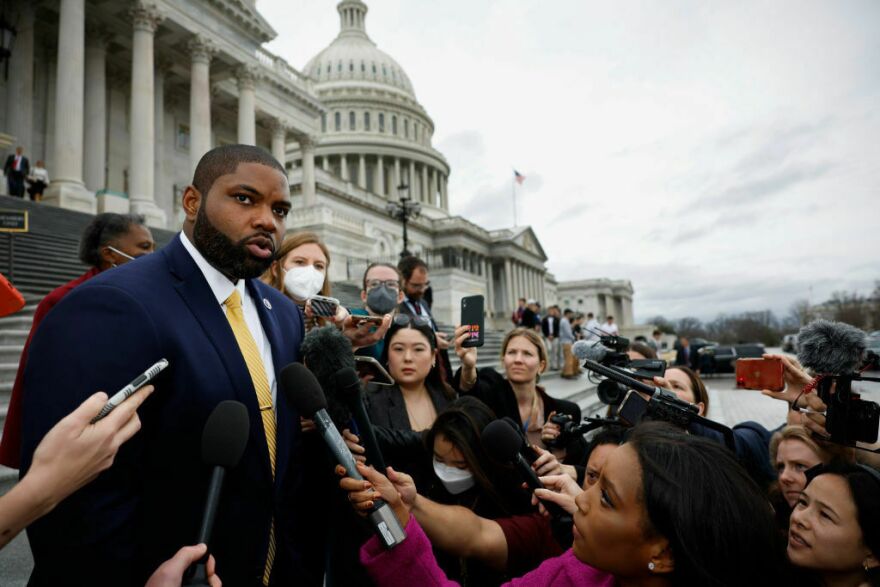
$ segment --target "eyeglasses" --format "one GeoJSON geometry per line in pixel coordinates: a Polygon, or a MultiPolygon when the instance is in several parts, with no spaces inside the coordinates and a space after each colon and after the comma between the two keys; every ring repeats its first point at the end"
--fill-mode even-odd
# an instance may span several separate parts
{"type": "Polygon", "coordinates": [[[375,288],[383,285],[388,288],[397,291],[399,291],[400,286],[399,281],[395,280],[371,280],[367,282],[367,290],[371,290],[375,288]]]}
{"type": "Polygon", "coordinates": [[[428,289],[431,285],[431,281],[428,281],[423,284],[407,283],[408,287],[417,290],[424,290],[428,289]]]}
{"type": "Polygon", "coordinates": [[[393,318],[393,323],[398,326],[406,326],[411,324],[418,327],[423,326],[431,326],[431,322],[429,318],[422,316],[413,316],[403,313],[399,313],[393,318]]]}

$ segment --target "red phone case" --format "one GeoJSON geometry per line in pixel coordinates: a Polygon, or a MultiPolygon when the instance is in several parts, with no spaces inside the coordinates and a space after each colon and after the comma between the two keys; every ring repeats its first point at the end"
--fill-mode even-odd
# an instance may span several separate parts
{"type": "Polygon", "coordinates": [[[737,359],[736,364],[736,386],[743,389],[760,390],[783,391],[785,387],[783,372],[783,365],[781,359],[750,358],[748,359],[737,359]]]}

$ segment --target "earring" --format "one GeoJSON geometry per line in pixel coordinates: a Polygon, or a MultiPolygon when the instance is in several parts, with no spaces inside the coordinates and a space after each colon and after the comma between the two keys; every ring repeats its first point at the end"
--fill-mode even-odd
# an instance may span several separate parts
{"type": "Polygon", "coordinates": [[[648,565],[648,567],[649,571],[653,571],[655,569],[655,565],[653,562],[649,562],[648,565]]]}
{"type": "Polygon", "coordinates": [[[436,363],[434,361],[431,366],[432,368],[436,367],[436,363]]]}

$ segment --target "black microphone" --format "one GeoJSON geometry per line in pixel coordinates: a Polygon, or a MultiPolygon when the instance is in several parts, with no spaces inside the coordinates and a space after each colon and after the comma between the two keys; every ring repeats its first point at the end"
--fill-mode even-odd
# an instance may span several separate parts
{"type": "Polygon", "coordinates": [[[360,379],[354,366],[342,368],[331,377],[331,381],[338,395],[351,411],[353,417],[357,425],[359,437],[366,450],[367,461],[380,471],[386,471],[386,466],[364,403],[360,379]]]}
{"type": "MultiPolygon", "coordinates": [[[[521,453],[524,442],[522,436],[504,420],[495,420],[487,425],[482,432],[481,439],[485,449],[490,457],[501,463],[512,464],[517,470],[523,480],[532,491],[544,487],[537,475],[521,453]]],[[[544,506],[553,518],[558,518],[569,515],[560,506],[554,503],[543,501],[544,506]]]]}
{"type": "Polygon", "coordinates": [[[320,384],[327,404],[325,407],[333,422],[341,429],[351,420],[352,415],[347,405],[337,393],[333,378],[338,371],[347,367],[355,368],[353,351],[350,341],[335,325],[312,329],[304,338],[300,348],[302,360],[320,384]]]}
{"type": "Polygon", "coordinates": [[[213,468],[208,487],[202,520],[196,544],[204,543],[208,546],[208,550],[203,558],[187,569],[184,585],[208,586],[206,566],[210,550],[210,541],[226,469],[234,468],[241,458],[247,445],[250,427],[248,411],[244,404],[236,401],[226,400],[218,404],[210,415],[203,429],[202,440],[202,460],[213,468]]]}
{"type": "MultiPolygon", "coordinates": [[[[306,417],[311,417],[336,461],[344,467],[348,476],[358,480],[363,480],[355,465],[355,460],[339,432],[333,424],[327,412],[327,401],[316,377],[301,363],[292,363],[283,368],[280,374],[280,386],[288,401],[301,414],[306,417]]],[[[401,543],[406,538],[406,534],[392,510],[384,501],[377,499],[373,509],[367,516],[373,528],[385,548],[389,549],[401,543]]]]}

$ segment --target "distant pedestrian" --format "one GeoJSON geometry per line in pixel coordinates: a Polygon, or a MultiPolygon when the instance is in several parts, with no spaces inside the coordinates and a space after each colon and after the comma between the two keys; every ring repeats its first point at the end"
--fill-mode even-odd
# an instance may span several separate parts
{"type": "Polygon", "coordinates": [[[573,313],[571,309],[566,308],[560,321],[559,340],[563,350],[564,364],[561,376],[566,379],[575,378],[579,371],[579,366],[577,360],[571,352],[572,346],[576,340],[572,329],[571,320],[573,313]]]}
{"type": "Polygon", "coordinates": [[[550,367],[551,370],[559,370],[562,356],[562,351],[559,338],[560,328],[560,314],[558,306],[553,306],[549,307],[547,315],[542,321],[542,330],[548,351],[550,367]]]}
{"type": "Polygon", "coordinates": [[[540,322],[538,318],[538,309],[537,302],[533,299],[527,299],[526,306],[523,311],[521,319],[521,326],[532,330],[536,330],[540,329],[540,322]]]}
{"type": "Polygon", "coordinates": [[[42,160],[38,160],[28,176],[27,179],[29,186],[27,190],[33,201],[41,201],[43,193],[50,181],[48,173],[42,160]]]}
{"type": "Polygon", "coordinates": [[[593,312],[588,312],[586,317],[587,319],[584,329],[585,330],[584,337],[587,340],[597,340],[601,334],[598,321],[595,318],[593,312]]]}
{"type": "Polygon", "coordinates": [[[618,336],[619,332],[618,326],[614,322],[614,317],[609,315],[606,319],[606,322],[599,327],[599,331],[600,330],[607,335],[614,336],[618,336]]]}
{"type": "Polygon", "coordinates": [[[518,307],[514,311],[511,318],[513,323],[514,327],[521,326],[522,324],[522,316],[526,306],[526,298],[518,298],[518,307]]]}
{"type": "Polygon", "coordinates": [[[662,350],[662,333],[659,329],[655,329],[652,335],[652,339],[647,342],[650,347],[654,349],[655,353],[659,354],[662,350]]]}
{"type": "Polygon", "coordinates": [[[8,195],[23,198],[24,196],[24,180],[29,175],[30,169],[29,159],[23,155],[23,147],[18,146],[13,154],[9,155],[4,165],[4,173],[7,179],[8,195]]]}

